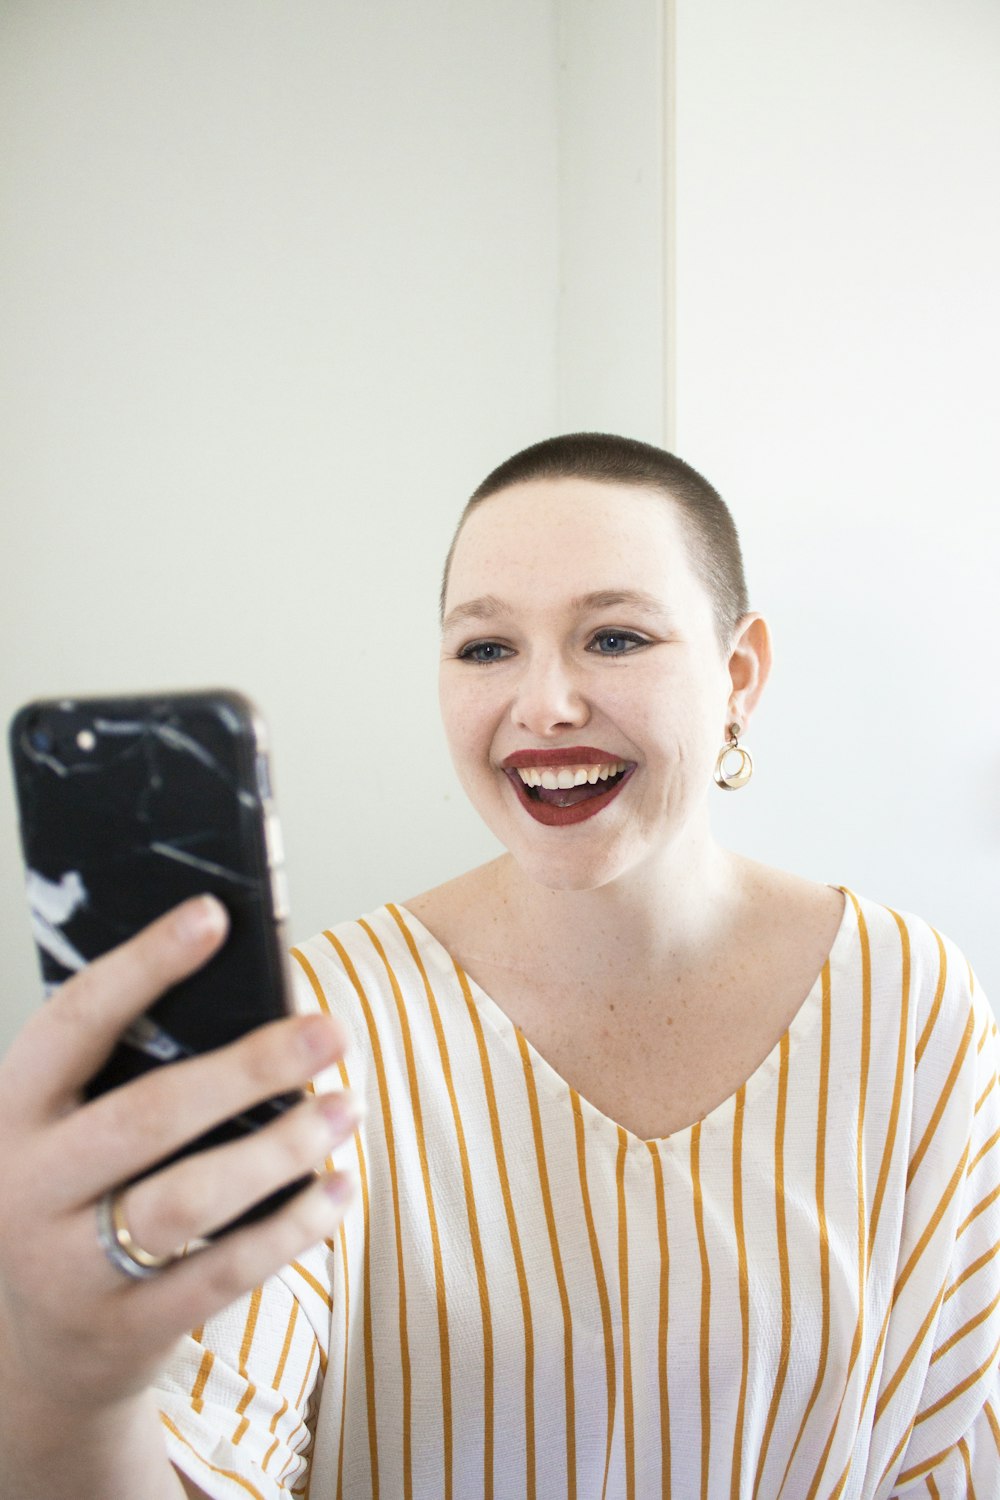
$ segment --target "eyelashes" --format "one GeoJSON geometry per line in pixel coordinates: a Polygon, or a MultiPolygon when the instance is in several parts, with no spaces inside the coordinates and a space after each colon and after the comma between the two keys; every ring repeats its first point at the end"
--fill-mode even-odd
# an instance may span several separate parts
{"type": "Polygon", "coordinates": [[[458,659],[480,665],[488,665],[514,654],[512,649],[496,641],[483,641],[473,642],[461,649],[457,654],[458,659]]]}
{"type": "MultiPolygon", "coordinates": [[[[607,627],[593,633],[585,649],[592,654],[608,657],[620,657],[628,655],[652,643],[651,639],[632,630],[607,627]]],[[[504,660],[516,654],[513,648],[499,641],[488,639],[470,642],[456,653],[458,660],[485,666],[504,660]]]]}
{"type": "Polygon", "coordinates": [[[634,631],[607,628],[596,632],[587,649],[602,655],[615,656],[626,655],[643,646],[650,644],[649,639],[634,631]],[[607,650],[600,649],[606,645],[610,648],[607,650]]]}

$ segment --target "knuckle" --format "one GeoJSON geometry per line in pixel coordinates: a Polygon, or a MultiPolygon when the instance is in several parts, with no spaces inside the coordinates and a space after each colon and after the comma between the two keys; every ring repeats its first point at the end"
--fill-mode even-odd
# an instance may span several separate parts
{"type": "Polygon", "coordinates": [[[234,1044],[244,1081],[254,1091],[255,1097],[263,1097],[291,1086],[304,1083],[309,1077],[308,1064],[298,1043],[298,1028],[294,1021],[283,1020],[261,1026],[234,1044]]]}
{"type": "Polygon", "coordinates": [[[137,1170],[150,1165],[165,1150],[164,1143],[177,1112],[166,1070],[154,1070],[131,1083],[108,1091],[86,1108],[99,1123],[101,1135],[110,1143],[128,1143],[128,1153],[137,1170]]]}
{"type": "Polygon", "coordinates": [[[278,1040],[271,1026],[265,1026],[252,1033],[236,1044],[245,1080],[257,1091],[266,1091],[280,1086],[279,1065],[282,1060],[281,1051],[277,1044],[278,1040]]]}
{"type": "Polygon", "coordinates": [[[255,1201],[306,1173],[325,1159],[330,1145],[321,1126],[309,1118],[311,1111],[305,1106],[300,1106],[256,1137],[253,1143],[240,1146],[240,1167],[233,1174],[234,1186],[238,1180],[242,1197],[249,1201],[255,1201]]]}
{"type": "Polygon", "coordinates": [[[217,1184],[193,1169],[186,1169],[183,1174],[181,1182],[162,1206],[151,1224],[150,1233],[155,1233],[158,1237],[155,1247],[158,1252],[166,1253],[210,1228],[217,1212],[218,1200],[217,1184]]]}

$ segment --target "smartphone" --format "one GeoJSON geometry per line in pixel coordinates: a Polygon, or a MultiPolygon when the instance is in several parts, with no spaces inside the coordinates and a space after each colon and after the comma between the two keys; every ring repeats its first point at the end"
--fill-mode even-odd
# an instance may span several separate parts
{"type": "MultiPolygon", "coordinates": [[[[229,689],[131,696],[38,701],[21,708],[11,723],[10,740],[32,930],[47,992],[189,896],[210,892],[228,908],[231,929],[225,945],[203,968],[170,989],[126,1033],[85,1091],[90,1098],[160,1067],[225,1045],[259,1025],[289,1013],[291,993],[284,930],[287,906],[279,827],[273,801],[264,721],[248,697],[229,689]]],[[[299,1091],[277,1095],[189,1143],[177,1156],[247,1135],[301,1099],[299,1091]]],[[[265,1200],[226,1229],[271,1211],[305,1184],[305,1178],[265,1200]]]]}

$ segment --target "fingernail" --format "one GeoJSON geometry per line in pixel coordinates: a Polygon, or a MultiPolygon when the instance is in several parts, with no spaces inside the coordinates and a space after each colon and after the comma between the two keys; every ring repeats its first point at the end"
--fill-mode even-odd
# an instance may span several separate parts
{"type": "Polygon", "coordinates": [[[300,1029],[302,1043],[309,1057],[314,1061],[327,1062],[341,1055],[340,1037],[336,1028],[326,1016],[316,1015],[305,1020],[300,1029]]]}
{"type": "Polygon", "coordinates": [[[225,931],[228,921],[228,915],[224,906],[215,898],[206,894],[189,901],[182,906],[177,914],[179,931],[182,941],[192,944],[200,942],[210,935],[216,936],[225,931]]]}
{"type": "Polygon", "coordinates": [[[357,1125],[366,1117],[367,1107],[363,1096],[353,1089],[345,1088],[336,1093],[321,1097],[318,1101],[319,1108],[324,1117],[335,1129],[339,1130],[349,1125],[357,1125]]]}
{"type": "Polygon", "coordinates": [[[333,1173],[325,1176],[322,1180],[323,1189],[328,1198],[337,1203],[343,1203],[353,1198],[355,1191],[355,1185],[353,1177],[345,1173],[333,1173]]]}

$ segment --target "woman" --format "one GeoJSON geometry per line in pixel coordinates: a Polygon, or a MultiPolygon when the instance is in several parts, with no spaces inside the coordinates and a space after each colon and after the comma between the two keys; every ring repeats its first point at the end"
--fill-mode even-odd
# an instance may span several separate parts
{"type": "Polygon", "coordinates": [[[995,1494],[1000,1468],[1000,1118],[996,1024],[961,955],[920,921],[723,851],[709,833],[709,795],[746,782],[752,762],[740,743],[769,674],[768,628],[748,607],[736,533],[718,495],[692,470],[654,447],[581,434],[537,445],[495,470],[467,506],[449,559],[442,599],[441,706],[459,779],[507,853],[433,891],[327,932],[294,952],[306,1003],[337,1020],[290,1021],[142,1084],[144,1108],[125,1119],[113,1096],[77,1110],[72,1097],[127,1020],[223,939],[210,904],[183,909],[81,976],[24,1033],[4,1064],[4,1359],[0,1407],[10,1494],[96,1496],[366,1496],[870,1496],[995,1494]],[[227,1159],[198,1158],[138,1183],[120,1198],[129,1252],[158,1259],[326,1156],[357,1183],[353,1204],[335,1196],[345,1177],[329,1173],[271,1220],[132,1282],[99,1249],[94,1205],[176,1142],[179,1110],[187,1137],[265,1093],[294,1086],[327,1063],[330,1089],[227,1159]],[[367,1100],[367,1118],[337,1094],[340,1084],[367,1100]]]}

